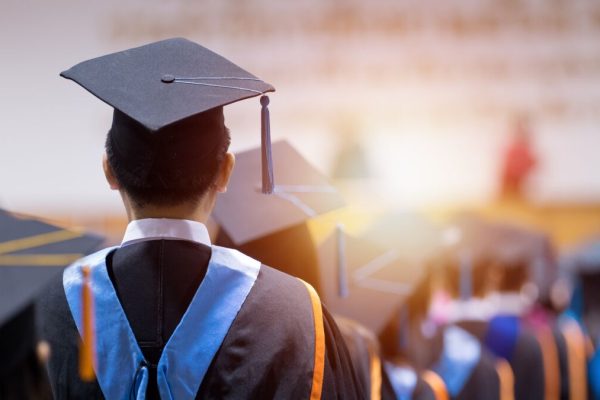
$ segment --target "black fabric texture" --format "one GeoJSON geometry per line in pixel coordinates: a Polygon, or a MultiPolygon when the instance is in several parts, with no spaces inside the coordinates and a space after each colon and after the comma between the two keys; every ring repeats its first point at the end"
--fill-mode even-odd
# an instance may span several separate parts
{"type": "MultiPolygon", "coordinates": [[[[508,361],[513,371],[515,379],[515,400],[529,400],[544,399],[545,384],[544,379],[544,367],[540,344],[534,334],[521,324],[521,328],[518,335],[512,358],[508,361]]],[[[487,330],[487,323],[483,321],[463,321],[457,324],[475,336],[483,343],[487,330]]]]}
{"type": "MultiPolygon", "coordinates": [[[[314,333],[312,310],[307,290],[300,281],[276,270],[263,265],[256,282],[232,325],[206,374],[197,394],[198,399],[289,399],[308,398],[313,371],[314,333]]],[[[111,258],[111,274],[121,302],[143,351],[149,360],[157,360],[164,345],[190,301],[194,282],[197,287],[205,273],[211,248],[182,241],[152,241],[129,245],[115,252],[111,258]],[[157,290],[156,282],[162,282],[162,289],[157,290]]],[[[42,333],[53,348],[49,367],[54,396],[59,399],[104,398],[98,384],[81,382],[77,373],[78,342],[79,336],[68,307],[61,280],[57,280],[39,301],[43,310],[42,333]]],[[[335,322],[324,307],[323,316],[326,340],[326,356],[322,399],[361,399],[365,397],[351,362],[350,356],[335,322]]],[[[148,386],[147,398],[159,398],[155,382],[148,386]]]]}
{"type": "MultiPolygon", "coordinates": [[[[500,399],[500,382],[496,367],[496,357],[482,345],[482,349],[480,360],[473,369],[471,375],[456,398],[461,400],[480,399],[487,399],[491,400],[500,399]]],[[[456,325],[472,335],[481,342],[485,336],[487,329],[487,323],[483,321],[459,321],[456,325]]]]}
{"type": "Polygon", "coordinates": [[[535,335],[524,327],[522,327],[516,343],[515,349],[511,360],[509,360],[515,377],[515,400],[541,400],[545,399],[545,386],[543,356],[541,347],[535,335]]]}

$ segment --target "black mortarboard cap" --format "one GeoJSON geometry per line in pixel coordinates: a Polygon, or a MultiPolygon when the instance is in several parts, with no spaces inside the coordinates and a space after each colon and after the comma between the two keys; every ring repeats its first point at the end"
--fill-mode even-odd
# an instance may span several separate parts
{"type": "Polygon", "coordinates": [[[215,220],[237,246],[305,222],[309,219],[343,206],[344,201],[341,195],[318,170],[309,163],[287,141],[278,141],[273,144],[273,162],[278,174],[277,183],[271,196],[266,196],[260,192],[260,176],[257,168],[261,158],[259,149],[250,150],[236,154],[236,164],[226,193],[219,195],[213,214],[215,220]]]}
{"type": "MultiPolygon", "coordinates": [[[[115,109],[111,138],[115,143],[115,147],[125,152],[125,157],[133,159],[132,166],[140,164],[144,167],[151,166],[154,160],[150,156],[143,159],[136,157],[140,147],[154,141],[153,134],[168,131],[172,129],[193,131],[195,119],[201,119],[203,114],[235,102],[274,91],[274,87],[251,74],[219,55],[191,41],[181,38],[174,38],[103,56],[82,62],[60,74],[64,77],[74,81],[115,109]]],[[[271,193],[273,185],[273,173],[271,163],[270,136],[268,105],[269,99],[264,95],[261,99],[262,109],[262,128],[263,192],[271,193]]],[[[217,141],[215,137],[204,137],[202,141],[204,154],[212,152],[217,141]]]]}
{"type": "Polygon", "coordinates": [[[0,374],[8,371],[28,354],[35,342],[35,337],[33,304],[38,293],[71,262],[96,249],[102,240],[99,236],[89,235],[79,231],[65,229],[31,218],[14,214],[0,209],[0,358],[3,362],[0,366],[0,374]]]}

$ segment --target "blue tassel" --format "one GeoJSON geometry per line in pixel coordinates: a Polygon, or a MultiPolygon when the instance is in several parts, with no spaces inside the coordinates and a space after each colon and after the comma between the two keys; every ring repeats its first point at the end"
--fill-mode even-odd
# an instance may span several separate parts
{"type": "Polygon", "coordinates": [[[338,286],[338,291],[339,297],[344,298],[348,297],[349,293],[348,280],[347,273],[346,260],[345,239],[344,228],[342,224],[337,224],[336,229],[337,258],[338,286]]]}
{"type": "Polygon", "coordinates": [[[262,107],[261,112],[261,137],[262,159],[262,193],[267,194],[272,194],[274,190],[274,179],[271,148],[270,127],[270,119],[268,107],[270,101],[269,100],[268,96],[265,95],[260,98],[260,102],[262,107]]]}
{"type": "Polygon", "coordinates": [[[406,355],[408,351],[409,347],[409,334],[408,336],[409,322],[408,314],[409,312],[407,306],[403,306],[399,312],[398,333],[398,346],[399,350],[402,355],[406,355]]]}
{"type": "Polygon", "coordinates": [[[469,300],[472,296],[472,262],[469,251],[464,250],[459,255],[460,281],[460,299],[464,301],[469,300]]]}

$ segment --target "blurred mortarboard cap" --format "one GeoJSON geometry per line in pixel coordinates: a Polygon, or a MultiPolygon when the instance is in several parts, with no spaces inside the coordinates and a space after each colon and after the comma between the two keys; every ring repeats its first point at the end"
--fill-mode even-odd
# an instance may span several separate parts
{"type": "MultiPolygon", "coordinates": [[[[116,142],[116,146],[137,162],[150,167],[154,161],[136,158],[136,146],[148,146],[158,140],[155,136],[175,130],[203,134],[205,130],[194,128],[211,109],[222,113],[222,107],[232,103],[274,91],[274,87],[251,74],[219,55],[191,41],[181,38],[174,38],[103,56],[82,62],[61,73],[63,77],[72,80],[115,109],[113,120],[111,139],[116,142]]],[[[273,178],[270,162],[270,138],[268,108],[268,97],[261,98],[262,112],[263,174],[267,174],[265,191],[269,193],[273,178]]],[[[207,154],[213,150],[220,136],[224,135],[224,129],[217,129],[214,134],[195,138],[200,152],[207,154]]]]}
{"type": "Polygon", "coordinates": [[[0,209],[0,358],[2,362],[0,373],[8,371],[28,354],[35,341],[35,337],[33,304],[40,291],[70,263],[97,248],[102,241],[102,237],[86,234],[80,231],[64,229],[30,217],[20,216],[0,209]]]}
{"type": "Polygon", "coordinates": [[[335,187],[331,186],[325,177],[310,164],[286,141],[278,141],[273,144],[273,162],[278,175],[272,196],[265,196],[260,190],[260,177],[257,167],[260,162],[260,148],[236,154],[236,164],[226,193],[219,195],[213,214],[215,220],[237,246],[266,236],[304,222],[318,215],[331,211],[344,205],[344,200],[335,187]]]}
{"type": "Polygon", "coordinates": [[[387,323],[398,311],[400,306],[423,276],[423,269],[413,261],[402,257],[398,250],[386,248],[370,241],[368,236],[357,237],[336,229],[318,247],[321,279],[321,297],[331,312],[356,320],[378,334],[387,323]],[[340,251],[344,251],[345,272],[348,289],[344,296],[340,296],[340,268],[339,263],[340,251]],[[339,248],[340,234],[344,235],[344,246],[339,248]]]}

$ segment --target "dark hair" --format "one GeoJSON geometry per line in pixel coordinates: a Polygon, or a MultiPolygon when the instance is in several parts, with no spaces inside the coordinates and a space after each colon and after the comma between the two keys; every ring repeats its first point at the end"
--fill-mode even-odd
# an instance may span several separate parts
{"type": "MultiPolygon", "coordinates": [[[[490,289],[490,282],[491,260],[489,256],[485,255],[477,255],[471,258],[470,278],[471,280],[471,295],[474,297],[484,297],[490,289]]],[[[460,297],[461,273],[461,269],[460,260],[457,254],[452,254],[441,257],[437,260],[440,264],[442,272],[444,276],[444,281],[447,289],[450,294],[455,297],[460,297]]]]}
{"type": "Polygon", "coordinates": [[[507,292],[520,291],[523,285],[529,281],[529,264],[530,260],[525,257],[518,257],[513,259],[498,259],[495,264],[495,268],[499,269],[499,274],[500,278],[498,284],[497,290],[501,292],[507,292]]]}
{"type": "Polygon", "coordinates": [[[230,144],[230,134],[224,123],[222,108],[217,108],[201,114],[190,119],[175,123],[154,133],[142,132],[143,142],[140,143],[139,125],[127,117],[115,113],[113,128],[109,131],[106,141],[106,151],[110,167],[121,187],[139,208],[147,205],[170,206],[197,202],[213,183],[230,144]],[[137,134],[136,146],[130,146],[131,138],[137,134]]]}

